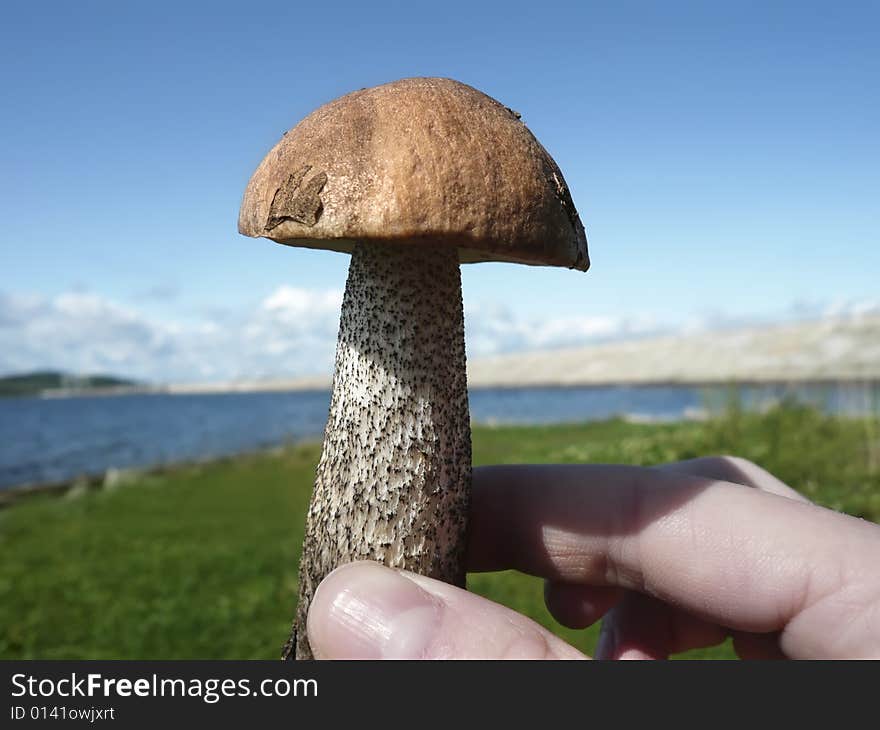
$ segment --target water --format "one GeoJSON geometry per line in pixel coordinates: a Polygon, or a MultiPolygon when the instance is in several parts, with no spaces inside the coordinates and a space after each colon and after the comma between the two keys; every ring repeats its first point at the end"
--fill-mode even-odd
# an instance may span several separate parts
{"type": "MultiPolygon", "coordinates": [[[[21,484],[71,479],[81,475],[99,474],[111,468],[142,467],[231,454],[321,436],[327,414],[330,394],[323,392],[288,392],[193,395],[138,395],[47,399],[33,398],[0,399],[0,488],[21,484]]],[[[722,407],[730,391],[686,386],[481,389],[470,392],[471,419],[480,423],[510,423],[533,424],[595,420],[619,415],[651,420],[676,420],[700,414],[707,405],[722,407]]],[[[871,390],[863,386],[797,386],[795,395],[836,413],[869,413],[871,390]]],[[[739,389],[743,404],[754,407],[777,399],[792,389],[781,386],[747,386],[739,389]]]]}

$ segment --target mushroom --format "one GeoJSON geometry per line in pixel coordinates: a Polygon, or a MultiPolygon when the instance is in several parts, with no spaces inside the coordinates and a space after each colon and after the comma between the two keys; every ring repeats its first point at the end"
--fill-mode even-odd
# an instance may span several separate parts
{"type": "Polygon", "coordinates": [[[283,136],[260,164],[246,188],[239,218],[240,234],[268,238],[283,244],[351,253],[351,259],[341,313],[330,408],[307,523],[299,570],[299,599],[291,635],[282,658],[312,658],[305,627],[309,604],[320,581],[339,564],[366,558],[464,586],[464,557],[471,474],[471,447],[459,263],[489,261],[561,266],[587,271],[589,263],[585,233],[559,167],[513,111],[470,86],[445,78],[411,78],[351,93],[318,108],[283,136]]]}

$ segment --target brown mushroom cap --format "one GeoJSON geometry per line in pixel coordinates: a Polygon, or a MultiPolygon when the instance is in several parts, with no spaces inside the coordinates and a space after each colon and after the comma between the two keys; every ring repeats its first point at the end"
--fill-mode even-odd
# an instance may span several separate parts
{"type": "Polygon", "coordinates": [[[288,132],[261,163],[246,188],[239,219],[239,231],[246,236],[265,237],[287,245],[351,252],[355,241],[457,246],[461,262],[504,261],[568,267],[586,271],[589,265],[585,233],[559,167],[513,111],[478,90],[453,80],[440,78],[411,78],[351,93],[317,109],[288,132]]]}

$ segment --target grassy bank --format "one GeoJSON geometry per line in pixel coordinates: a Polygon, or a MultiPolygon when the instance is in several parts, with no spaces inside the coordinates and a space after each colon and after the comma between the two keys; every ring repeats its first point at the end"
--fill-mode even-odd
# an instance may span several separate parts
{"type": "MultiPolygon", "coordinates": [[[[287,631],[295,593],[296,557],[302,537],[303,521],[319,451],[313,444],[277,452],[184,469],[160,476],[142,477],[112,489],[61,498],[33,498],[0,513],[0,658],[275,658],[287,631]]],[[[880,471],[876,462],[880,435],[875,422],[837,419],[806,409],[786,406],[758,416],[733,409],[723,418],[703,423],[643,425],[614,421],[586,425],[516,428],[477,428],[474,432],[474,463],[557,462],[616,462],[645,465],[715,453],[735,453],[758,462],[819,503],[880,522],[880,471]]],[[[511,573],[471,575],[470,588],[527,614],[588,652],[594,646],[597,628],[578,633],[561,628],[545,612],[540,581],[511,573]]],[[[731,657],[728,647],[702,653],[706,656],[731,657]]]]}

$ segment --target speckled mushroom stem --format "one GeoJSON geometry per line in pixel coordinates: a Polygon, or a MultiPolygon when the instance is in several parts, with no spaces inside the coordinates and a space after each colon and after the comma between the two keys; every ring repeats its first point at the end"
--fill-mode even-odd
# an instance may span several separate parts
{"type": "Polygon", "coordinates": [[[307,611],[317,585],[335,567],[354,560],[373,560],[464,586],[464,554],[471,479],[471,447],[459,262],[456,248],[358,243],[352,256],[342,308],[330,411],[307,522],[299,574],[299,600],[292,632],[283,652],[283,658],[312,659],[306,628],[307,611]]]}

